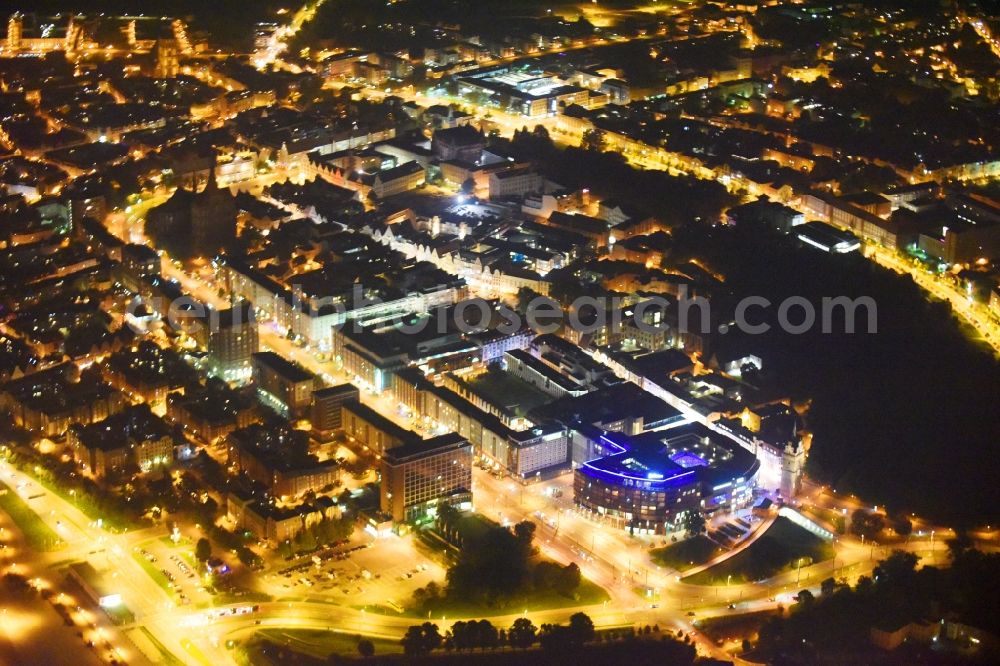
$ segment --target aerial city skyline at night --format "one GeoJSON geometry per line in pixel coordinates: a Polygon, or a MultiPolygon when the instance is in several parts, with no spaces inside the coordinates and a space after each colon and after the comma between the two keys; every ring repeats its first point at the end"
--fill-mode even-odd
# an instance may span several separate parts
{"type": "Polygon", "coordinates": [[[349,0],[174,2],[36,0],[0,13],[0,197],[0,665],[441,663],[752,664],[984,664],[1000,662],[1000,460],[1000,6],[993,0],[874,0],[862,2],[667,0],[349,0]]]}

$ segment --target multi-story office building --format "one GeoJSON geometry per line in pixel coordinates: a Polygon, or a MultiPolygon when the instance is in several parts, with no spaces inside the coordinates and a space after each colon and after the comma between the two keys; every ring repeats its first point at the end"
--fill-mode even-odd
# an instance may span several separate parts
{"type": "Polygon", "coordinates": [[[388,450],[381,461],[381,510],[397,523],[418,521],[426,516],[431,516],[436,506],[441,503],[458,504],[471,502],[472,464],[472,445],[455,432],[431,439],[417,441],[388,450]]]}
{"type": "Polygon", "coordinates": [[[689,423],[661,431],[655,431],[632,437],[618,433],[604,433],[601,437],[604,452],[610,454],[584,463],[574,471],[574,498],[578,505],[618,527],[639,533],[660,534],[678,524],[689,511],[711,512],[722,509],[744,506],[750,502],[760,465],[755,455],[732,440],[698,423],[689,423]]]}
{"type": "Polygon", "coordinates": [[[311,422],[314,430],[324,435],[343,428],[342,409],[346,402],[359,400],[359,390],[351,384],[336,385],[312,391],[312,400],[311,422]]]}
{"type": "Polygon", "coordinates": [[[529,166],[522,166],[494,172],[489,177],[489,195],[491,199],[510,197],[523,197],[529,194],[541,194],[544,183],[543,177],[529,166]]]}
{"type": "Polygon", "coordinates": [[[527,430],[511,432],[509,436],[510,444],[510,454],[508,470],[511,474],[523,480],[541,479],[567,469],[570,465],[570,445],[566,429],[560,424],[551,424],[527,430]]]}
{"type": "Polygon", "coordinates": [[[218,311],[217,316],[209,318],[208,351],[208,368],[210,373],[228,382],[244,382],[250,379],[252,374],[252,356],[259,351],[259,336],[253,306],[247,301],[241,301],[229,309],[218,311]]]}
{"type": "Polygon", "coordinates": [[[312,393],[316,383],[315,376],[299,365],[289,361],[276,353],[268,351],[255,353],[252,357],[253,380],[261,400],[287,418],[305,418],[311,404],[312,393]]]}
{"type": "Polygon", "coordinates": [[[342,403],[342,428],[346,434],[378,455],[383,455],[387,450],[419,439],[418,435],[399,426],[357,400],[353,400],[342,403]]]}

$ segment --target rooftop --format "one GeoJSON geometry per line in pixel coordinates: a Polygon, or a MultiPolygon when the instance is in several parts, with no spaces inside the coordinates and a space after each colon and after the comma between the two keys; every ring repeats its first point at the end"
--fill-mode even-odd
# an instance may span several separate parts
{"type": "Polygon", "coordinates": [[[295,383],[308,381],[314,378],[314,375],[298,364],[290,361],[275,352],[267,351],[252,354],[252,357],[254,365],[263,365],[268,367],[277,374],[289,381],[295,383]]]}
{"type": "Polygon", "coordinates": [[[718,433],[699,423],[689,422],[663,430],[648,432],[632,437],[618,433],[608,441],[612,448],[621,450],[608,456],[585,462],[580,469],[583,474],[628,485],[635,485],[647,490],[656,490],[698,483],[713,485],[739,478],[747,479],[756,474],[760,464],[755,455],[725,435],[718,433]]]}
{"type": "Polygon", "coordinates": [[[390,465],[400,465],[426,457],[439,455],[464,449],[471,449],[471,444],[463,437],[456,433],[448,433],[443,435],[429,439],[416,441],[389,449],[384,453],[384,460],[390,465]]]}
{"type": "Polygon", "coordinates": [[[172,436],[174,430],[161,418],[153,414],[147,404],[139,404],[128,408],[99,422],[83,426],[78,424],[71,427],[82,446],[88,449],[96,449],[110,451],[124,448],[134,443],[153,441],[172,436]]]}

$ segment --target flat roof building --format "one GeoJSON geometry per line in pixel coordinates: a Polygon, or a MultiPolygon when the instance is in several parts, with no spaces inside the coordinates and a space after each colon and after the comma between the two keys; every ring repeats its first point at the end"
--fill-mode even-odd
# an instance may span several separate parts
{"type": "Polygon", "coordinates": [[[228,382],[244,382],[250,379],[252,374],[251,356],[259,350],[259,341],[257,323],[252,304],[244,299],[229,309],[218,311],[217,321],[209,320],[210,328],[208,339],[208,365],[210,373],[228,382]]]}
{"type": "Polygon", "coordinates": [[[432,148],[436,156],[442,160],[459,160],[473,164],[480,164],[482,153],[486,146],[485,136],[479,131],[468,125],[460,125],[456,127],[436,130],[432,138],[432,148]]]}
{"type": "Polygon", "coordinates": [[[601,438],[610,454],[584,463],[574,471],[574,497],[577,504],[619,528],[646,534],[662,534],[678,525],[689,511],[711,512],[725,508],[744,506],[752,500],[752,491],[760,466],[755,455],[729,438],[699,423],[688,423],[631,437],[620,433],[604,433],[601,438]]]}
{"type": "Polygon", "coordinates": [[[823,222],[815,221],[798,226],[796,232],[798,237],[804,244],[829,253],[847,253],[858,250],[860,246],[860,241],[857,236],[847,231],[843,231],[823,222]]]}
{"type": "Polygon", "coordinates": [[[350,384],[343,384],[319,389],[312,391],[312,398],[311,421],[313,430],[324,435],[343,428],[342,409],[345,402],[359,400],[360,390],[350,384]]]}
{"type": "Polygon", "coordinates": [[[303,418],[307,413],[311,404],[313,390],[316,383],[316,377],[301,366],[286,359],[275,352],[256,352],[252,356],[253,380],[262,401],[286,418],[303,418]]]}
{"type": "Polygon", "coordinates": [[[559,424],[549,424],[522,431],[511,432],[508,437],[510,442],[508,472],[524,481],[548,478],[568,469],[570,465],[570,441],[566,428],[559,424]]]}
{"type": "Polygon", "coordinates": [[[374,410],[356,400],[344,402],[342,406],[342,426],[345,433],[351,438],[359,442],[378,455],[382,455],[387,451],[396,447],[419,440],[419,435],[397,425],[374,410]]]}
{"type": "Polygon", "coordinates": [[[454,432],[430,439],[417,441],[388,450],[381,461],[381,512],[391,515],[395,523],[419,521],[424,518],[433,516],[439,503],[457,504],[470,503],[472,496],[472,446],[466,439],[454,432]]]}

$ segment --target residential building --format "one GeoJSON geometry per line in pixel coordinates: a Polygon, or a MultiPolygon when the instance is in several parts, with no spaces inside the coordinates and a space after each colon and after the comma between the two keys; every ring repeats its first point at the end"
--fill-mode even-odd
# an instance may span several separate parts
{"type": "Polygon", "coordinates": [[[219,380],[211,380],[204,386],[188,387],[183,394],[170,393],[167,400],[167,417],[173,422],[181,426],[187,434],[207,443],[215,442],[223,438],[235,429],[247,427],[258,419],[257,404],[248,390],[240,391],[233,390],[219,380]]]}
{"type": "Polygon", "coordinates": [[[544,178],[530,166],[522,166],[492,172],[489,177],[489,195],[491,199],[498,199],[508,197],[523,197],[529,194],[536,194],[541,192],[544,184],[544,178]]]}
{"type": "Polygon", "coordinates": [[[151,411],[148,405],[142,404],[129,407],[118,413],[100,421],[88,425],[74,424],[67,432],[67,441],[76,462],[80,463],[85,473],[96,478],[104,478],[114,472],[126,472],[133,467],[138,471],[147,472],[157,467],[167,467],[173,462],[175,442],[173,429],[151,411]]]}
{"type": "Polygon", "coordinates": [[[437,157],[442,161],[457,160],[475,165],[481,163],[482,153],[486,146],[485,136],[479,131],[469,125],[460,125],[456,127],[436,130],[432,138],[432,149],[437,157]]]}
{"type": "Polygon", "coordinates": [[[211,374],[229,382],[245,382],[252,377],[252,356],[259,351],[259,339],[256,319],[253,306],[247,301],[241,301],[229,309],[217,311],[217,321],[210,320],[209,324],[207,365],[211,374]]]}
{"type": "Polygon", "coordinates": [[[272,496],[278,498],[294,498],[309,492],[316,492],[333,487],[339,476],[339,465],[335,459],[322,460],[308,452],[308,434],[284,424],[271,425],[253,424],[247,427],[235,430],[227,436],[228,463],[231,468],[265,487],[272,496]]]}
{"type": "Polygon", "coordinates": [[[226,514],[239,530],[248,531],[273,546],[294,538],[302,531],[326,518],[333,519],[340,517],[340,512],[336,507],[320,501],[322,497],[313,502],[306,502],[293,506],[280,506],[273,501],[256,499],[231,492],[226,496],[226,514]]]}
{"type": "Polygon", "coordinates": [[[104,419],[121,411],[128,404],[124,395],[92,374],[77,375],[75,365],[64,364],[10,381],[0,389],[0,409],[6,409],[11,415],[15,425],[43,436],[59,437],[74,423],[88,424],[104,419]]]}

